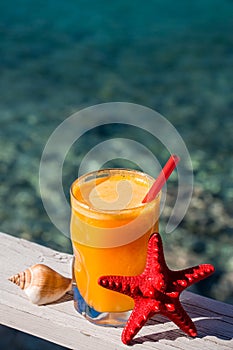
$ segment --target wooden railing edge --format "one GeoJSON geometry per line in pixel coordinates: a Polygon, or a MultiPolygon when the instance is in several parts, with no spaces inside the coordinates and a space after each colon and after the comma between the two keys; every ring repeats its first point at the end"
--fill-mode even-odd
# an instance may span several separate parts
{"type": "MultiPolygon", "coordinates": [[[[61,302],[39,307],[30,303],[24,293],[20,288],[8,281],[8,277],[15,273],[19,272],[36,263],[44,263],[66,276],[71,276],[71,267],[72,255],[58,252],[54,250],[20,238],[2,233],[0,235],[2,251],[0,264],[1,268],[1,279],[0,314],[2,324],[42,338],[72,349],[123,349],[128,348],[121,343],[121,328],[108,328],[93,325],[78,315],[73,306],[72,296],[68,294],[61,302]]],[[[191,339],[185,335],[172,323],[161,316],[153,317],[135,338],[133,349],[172,349],[176,347],[184,349],[204,348],[214,350],[233,348],[233,306],[228,304],[194,294],[190,292],[183,292],[181,300],[184,307],[195,322],[199,334],[197,338],[191,339]]]]}

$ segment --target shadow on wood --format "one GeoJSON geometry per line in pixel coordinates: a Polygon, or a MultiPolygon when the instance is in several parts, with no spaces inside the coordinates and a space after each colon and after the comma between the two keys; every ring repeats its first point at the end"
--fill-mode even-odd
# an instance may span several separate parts
{"type": "Polygon", "coordinates": [[[68,291],[66,294],[59,299],[51,303],[45,305],[54,305],[64,303],[69,301],[73,301],[73,291],[68,291]]]}
{"type": "MultiPolygon", "coordinates": [[[[194,322],[198,332],[197,338],[201,339],[207,337],[211,336],[220,339],[229,341],[233,339],[233,326],[231,325],[224,328],[222,323],[225,322],[222,317],[214,317],[212,318],[207,317],[194,321],[194,322]]],[[[158,332],[158,328],[161,323],[169,322],[171,321],[163,317],[159,322],[156,318],[150,319],[145,326],[153,326],[151,325],[157,326],[154,333],[142,336],[137,337],[132,341],[131,345],[138,344],[142,344],[146,342],[157,342],[163,340],[175,341],[176,339],[184,337],[190,339],[195,339],[190,337],[189,337],[179,329],[174,329],[162,332],[158,332]]]]}

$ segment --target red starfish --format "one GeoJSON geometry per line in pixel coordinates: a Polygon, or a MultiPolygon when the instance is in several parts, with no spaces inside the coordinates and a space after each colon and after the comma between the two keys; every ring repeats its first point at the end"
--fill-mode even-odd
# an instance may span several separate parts
{"type": "Polygon", "coordinates": [[[142,274],[135,276],[103,276],[99,278],[98,283],[105,288],[125,294],[133,298],[135,303],[134,308],[130,316],[122,333],[122,339],[123,343],[128,344],[143,326],[149,318],[151,318],[156,312],[168,317],[171,320],[182,330],[189,335],[193,337],[197,335],[196,327],[180,303],[179,298],[182,291],[194,283],[199,281],[214,273],[214,267],[209,264],[204,264],[178,271],[171,271],[166,264],[163,251],[162,241],[159,233],[154,233],[149,240],[146,266],[142,274]]]}

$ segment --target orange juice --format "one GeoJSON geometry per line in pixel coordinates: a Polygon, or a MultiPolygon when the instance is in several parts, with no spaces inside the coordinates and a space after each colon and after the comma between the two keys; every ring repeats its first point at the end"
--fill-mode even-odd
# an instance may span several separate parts
{"type": "Polygon", "coordinates": [[[73,268],[74,281],[81,296],[88,307],[99,313],[118,313],[133,309],[133,301],[130,297],[105,289],[98,285],[98,278],[103,275],[136,275],[141,273],[145,267],[148,240],[153,231],[158,231],[159,204],[160,198],[159,196],[150,203],[142,204],[142,201],[152,184],[154,179],[143,173],[137,171],[124,169],[107,169],[82,176],[74,182],[71,188],[71,205],[72,209],[71,220],[71,236],[75,258],[73,268]]]}

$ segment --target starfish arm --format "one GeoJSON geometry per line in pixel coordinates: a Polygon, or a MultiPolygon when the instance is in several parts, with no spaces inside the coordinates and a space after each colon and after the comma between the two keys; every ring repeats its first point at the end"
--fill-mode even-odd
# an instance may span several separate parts
{"type": "Polygon", "coordinates": [[[214,266],[210,264],[203,264],[192,267],[179,271],[172,271],[171,276],[172,274],[173,285],[177,286],[177,291],[181,292],[188,287],[193,284],[211,275],[214,271],[214,266]]]}
{"type": "Polygon", "coordinates": [[[157,273],[163,271],[167,271],[168,269],[165,259],[164,254],[162,241],[161,237],[159,233],[154,233],[150,238],[148,245],[147,259],[146,264],[145,273],[149,272],[147,271],[152,271],[152,273],[157,273]]]}
{"type": "Polygon", "coordinates": [[[183,331],[190,336],[194,337],[197,335],[197,331],[195,326],[193,322],[186,312],[183,308],[180,302],[177,300],[174,306],[175,306],[175,309],[170,312],[167,310],[160,311],[162,312],[160,313],[167,317],[172,321],[183,331]]]}
{"type": "Polygon", "coordinates": [[[122,335],[121,337],[124,344],[129,344],[133,338],[139,331],[144,325],[150,317],[152,317],[154,313],[159,312],[160,306],[160,302],[155,300],[150,299],[136,298],[135,301],[135,305],[133,310],[123,330],[122,335]]]}
{"type": "Polygon", "coordinates": [[[114,291],[133,297],[133,296],[137,290],[138,283],[137,280],[137,276],[121,276],[115,275],[117,276],[111,275],[107,275],[109,276],[101,276],[98,280],[98,284],[103,287],[110,290],[114,291]]]}

